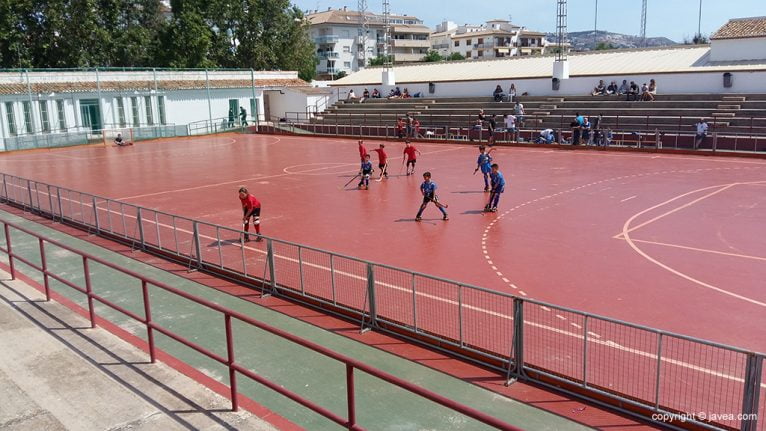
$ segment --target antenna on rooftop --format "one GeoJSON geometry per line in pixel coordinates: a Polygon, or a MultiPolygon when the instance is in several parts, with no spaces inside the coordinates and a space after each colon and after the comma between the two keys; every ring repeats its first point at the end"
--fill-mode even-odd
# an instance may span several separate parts
{"type": "Polygon", "coordinates": [[[393,55],[390,53],[391,49],[391,37],[390,0],[383,0],[382,3],[383,9],[384,31],[384,66],[382,80],[383,85],[395,86],[395,81],[393,67],[393,55]]]}
{"type": "Polygon", "coordinates": [[[357,45],[358,43],[358,49],[357,56],[360,69],[366,67],[367,37],[369,29],[369,21],[367,4],[367,0],[358,0],[359,23],[358,38],[357,45]]]}
{"type": "Polygon", "coordinates": [[[642,46],[646,47],[647,43],[646,38],[646,31],[647,9],[647,4],[648,0],[642,0],[641,24],[641,28],[640,37],[642,46]]]}
{"type": "Polygon", "coordinates": [[[553,76],[554,80],[569,79],[569,68],[567,60],[567,50],[565,46],[567,38],[567,0],[557,0],[557,34],[556,38],[557,48],[556,56],[553,67],[553,76]]]}
{"type": "Polygon", "coordinates": [[[595,8],[594,29],[594,34],[593,39],[594,49],[596,48],[597,42],[597,33],[598,13],[598,0],[595,0],[595,8]]]}

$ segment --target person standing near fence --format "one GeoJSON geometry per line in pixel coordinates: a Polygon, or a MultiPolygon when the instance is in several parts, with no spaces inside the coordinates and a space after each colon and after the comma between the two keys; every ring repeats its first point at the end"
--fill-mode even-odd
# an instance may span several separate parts
{"type": "Polygon", "coordinates": [[[247,118],[247,112],[245,108],[244,107],[240,107],[240,113],[239,113],[241,125],[243,126],[247,126],[248,125],[247,118]]]}
{"type": "Polygon", "coordinates": [[[694,149],[697,149],[703,144],[706,137],[709,126],[708,125],[703,118],[700,118],[698,123],[695,124],[696,132],[694,142],[694,149]]]}
{"type": "Polygon", "coordinates": [[[256,241],[258,242],[262,241],[260,234],[260,224],[261,204],[255,196],[249,193],[248,189],[244,186],[241,186],[238,191],[239,198],[241,202],[243,210],[243,218],[242,220],[245,232],[244,239],[245,243],[250,241],[249,230],[250,218],[252,218],[256,234],[256,241]]]}

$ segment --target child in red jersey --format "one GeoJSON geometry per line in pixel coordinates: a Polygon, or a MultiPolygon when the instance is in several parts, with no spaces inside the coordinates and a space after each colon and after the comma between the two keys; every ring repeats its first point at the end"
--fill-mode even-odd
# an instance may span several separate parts
{"type": "MultiPolygon", "coordinates": [[[[416,154],[423,154],[418,150],[407,140],[405,143],[405,147],[403,153],[406,157],[406,161],[407,171],[406,175],[414,175],[415,170],[415,166],[417,157],[416,154]]],[[[403,164],[405,161],[403,158],[403,164]]]]}
{"type": "Polygon", "coordinates": [[[243,212],[243,219],[244,229],[246,233],[244,238],[245,242],[250,241],[249,234],[249,223],[251,216],[253,219],[253,223],[256,233],[256,241],[261,241],[262,239],[260,235],[260,220],[261,204],[253,195],[249,193],[246,187],[243,186],[238,189],[239,198],[242,204],[243,212]]]}
{"type": "Polygon", "coordinates": [[[382,181],[383,177],[388,178],[387,167],[387,155],[384,149],[386,145],[380,144],[378,149],[374,149],[372,150],[378,154],[379,161],[380,177],[378,181],[382,181]]]}
{"type": "Polygon", "coordinates": [[[365,156],[367,156],[367,150],[365,146],[364,147],[364,143],[363,139],[358,141],[358,146],[361,163],[365,161],[365,156]]]}

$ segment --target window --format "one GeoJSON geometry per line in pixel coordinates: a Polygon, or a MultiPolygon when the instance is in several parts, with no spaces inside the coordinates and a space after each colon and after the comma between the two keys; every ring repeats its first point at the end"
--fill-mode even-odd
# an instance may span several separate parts
{"type": "Polygon", "coordinates": [[[455,41],[454,42],[454,47],[459,47],[459,41],[457,40],[455,41]]]}
{"type": "Polygon", "coordinates": [[[25,132],[30,134],[34,132],[33,126],[34,128],[32,113],[32,109],[30,101],[22,101],[24,121],[25,132]]]}
{"type": "Polygon", "coordinates": [[[39,100],[40,115],[41,121],[42,131],[46,133],[50,132],[51,130],[49,118],[48,108],[48,104],[46,100],[39,100]]]}
{"type": "Polygon", "coordinates": [[[5,102],[6,111],[6,115],[8,126],[9,131],[9,135],[14,136],[17,134],[17,130],[16,126],[15,119],[14,107],[13,102],[5,102]]]}
{"type": "Polygon", "coordinates": [[[466,39],[466,46],[470,46],[472,44],[472,40],[470,39],[466,39]]]}
{"type": "Polygon", "coordinates": [[[66,116],[65,109],[64,100],[56,100],[56,104],[58,120],[58,127],[60,131],[66,131],[67,127],[66,122],[66,116]]]}
{"type": "Polygon", "coordinates": [[[484,51],[483,50],[479,50],[477,56],[479,57],[483,57],[483,56],[484,51]]]}
{"type": "Polygon", "coordinates": [[[127,126],[125,113],[124,98],[122,97],[118,97],[117,100],[117,104],[118,120],[119,126],[123,128],[127,126]]]}
{"type": "Polygon", "coordinates": [[[153,125],[154,123],[152,107],[152,103],[151,96],[145,96],[144,98],[145,104],[146,116],[147,124],[149,125],[153,125]]]}
{"type": "Polygon", "coordinates": [[[136,97],[131,97],[132,116],[133,124],[134,127],[139,127],[140,125],[140,109],[138,103],[138,98],[136,97]]]}
{"type": "Polygon", "coordinates": [[[344,46],[343,48],[343,52],[346,53],[350,53],[350,46],[344,46]]]}
{"type": "Polygon", "coordinates": [[[351,68],[351,62],[344,62],[344,68],[351,68]]]}
{"type": "Polygon", "coordinates": [[[159,118],[160,124],[165,125],[167,124],[165,106],[165,101],[164,96],[158,96],[157,98],[158,108],[159,118]]]}

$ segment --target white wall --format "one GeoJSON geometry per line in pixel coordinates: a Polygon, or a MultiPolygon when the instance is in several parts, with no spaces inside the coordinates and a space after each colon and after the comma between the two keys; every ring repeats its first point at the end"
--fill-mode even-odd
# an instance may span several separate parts
{"type": "MultiPolygon", "coordinates": [[[[590,94],[600,78],[608,84],[613,79],[620,85],[623,79],[635,81],[639,86],[653,78],[657,81],[659,93],[766,93],[766,71],[755,71],[753,72],[732,72],[734,85],[730,88],[723,88],[723,72],[638,75],[592,77],[575,77],[562,81],[559,91],[552,91],[551,78],[541,78],[510,80],[437,82],[435,94],[428,94],[428,83],[413,83],[397,82],[396,86],[402,89],[407,88],[411,95],[421,91],[424,97],[475,97],[482,96],[491,97],[493,91],[498,83],[506,92],[513,81],[519,95],[527,91],[530,96],[565,96],[590,94]]],[[[339,87],[341,100],[345,96],[352,87],[359,96],[365,86],[339,87]]],[[[366,86],[371,90],[376,87],[386,96],[390,90],[391,86],[366,86]]]]}
{"type": "MultiPolygon", "coordinates": [[[[196,71],[169,70],[146,71],[98,71],[98,81],[153,81],[156,76],[156,80],[205,80],[206,75],[204,70],[196,71]]],[[[250,80],[252,75],[256,79],[297,79],[298,75],[296,71],[252,71],[243,70],[239,71],[220,71],[210,70],[207,74],[208,80],[250,80]]],[[[39,82],[96,82],[97,75],[94,69],[85,71],[58,71],[54,73],[43,71],[33,71],[29,73],[29,80],[31,84],[39,82]]],[[[8,83],[27,84],[27,72],[0,72],[0,83],[8,83]]]]}
{"type": "MultiPolygon", "coordinates": [[[[279,91],[273,91],[269,92],[270,114],[272,116],[276,116],[280,118],[285,117],[287,113],[301,113],[301,119],[304,113],[306,113],[306,108],[309,103],[309,98],[306,94],[288,90],[284,90],[282,95],[279,91]]],[[[295,119],[295,114],[292,114],[291,118],[295,119]]]]}
{"type": "Polygon", "coordinates": [[[759,60],[766,59],[766,37],[760,37],[756,38],[730,39],[711,40],[710,60],[715,61],[759,60]]]}

